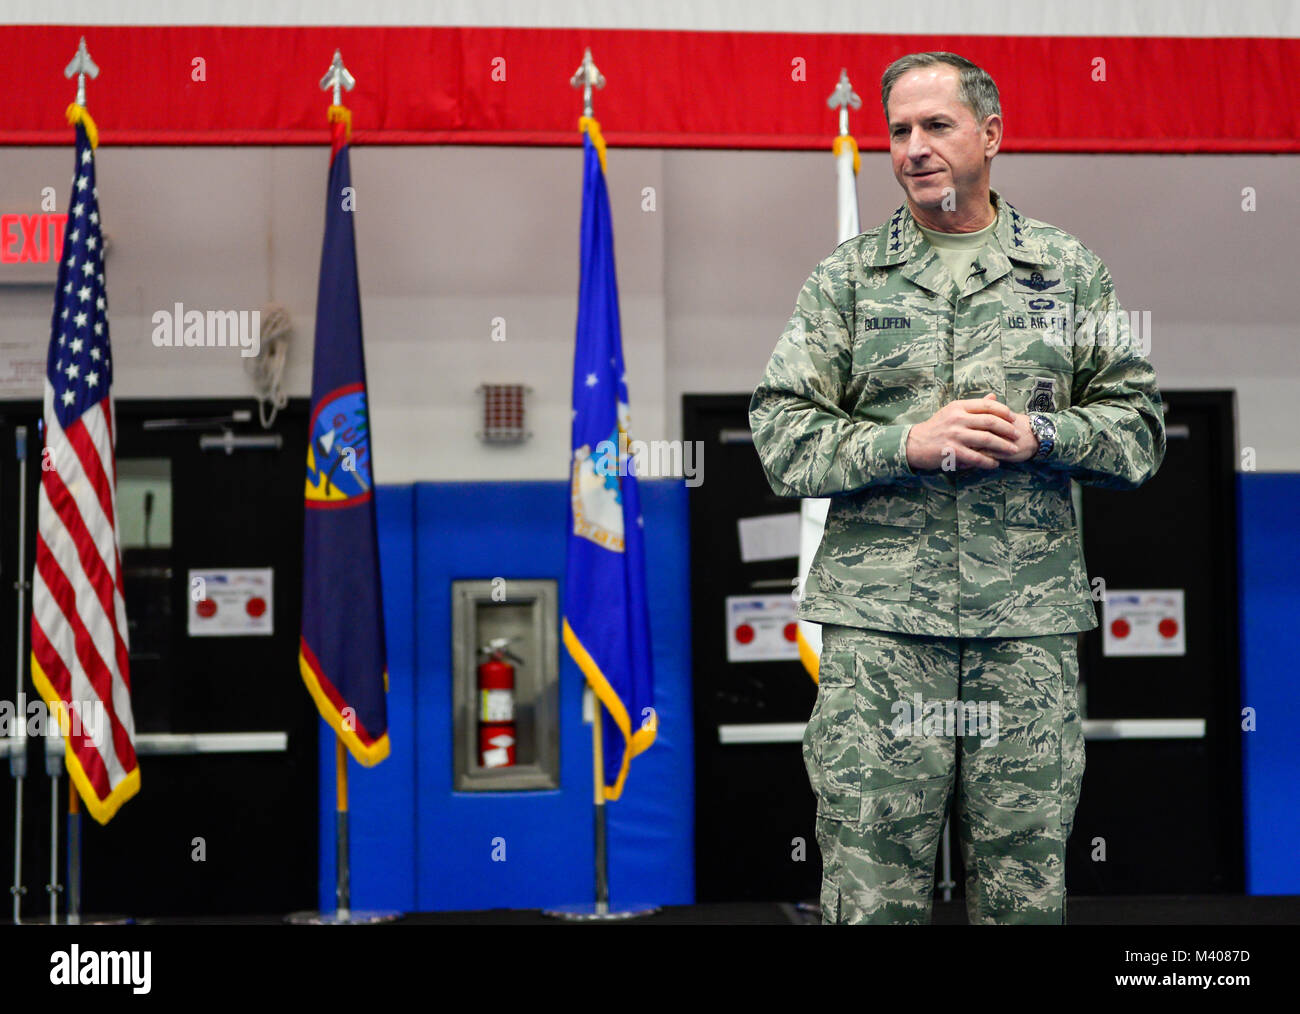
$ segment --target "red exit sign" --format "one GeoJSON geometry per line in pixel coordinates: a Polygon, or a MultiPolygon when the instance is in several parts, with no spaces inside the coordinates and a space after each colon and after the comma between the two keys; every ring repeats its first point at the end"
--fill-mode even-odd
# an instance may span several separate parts
{"type": "Polygon", "coordinates": [[[57,264],[61,257],[67,214],[39,213],[34,214],[6,213],[0,215],[0,264],[57,264]]]}

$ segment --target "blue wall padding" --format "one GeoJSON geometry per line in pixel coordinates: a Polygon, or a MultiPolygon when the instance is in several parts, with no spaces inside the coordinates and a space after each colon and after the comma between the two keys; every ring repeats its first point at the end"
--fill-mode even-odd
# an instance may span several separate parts
{"type": "MultiPolygon", "coordinates": [[[[349,797],[353,908],[412,910],[414,898],[416,811],[415,807],[416,711],[413,706],[415,677],[414,660],[415,617],[414,610],[414,488],[410,486],[378,486],[376,503],[389,679],[388,712],[391,755],[377,767],[365,768],[349,757],[349,797]]],[[[319,905],[323,911],[335,909],[335,737],[322,722],[319,743],[320,769],[320,860],[319,905]]]]}
{"type": "MultiPolygon", "coordinates": [[[[567,483],[559,482],[431,483],[380,489],[378,517],[390,664],[389,716],[393,756],[372,770],[351,763],[353,907],[428,910],[544,907],[593,900],[593,822],[590,726],[581,723],[582,676],[560,643],[560,789],[547,791],[485,793],[452,791],[451,582],[456,579],[555,579],[563,596],[567,483]],[[504,843],[505,862],[493,861],[494,842],[504,843]]],[[[683,904],[693,901],[693,746],[691,728],[687,489],[681,480],[642,481],[659,732],[656,744],[633,761],[622,798],[608,805],[611,903],[683,904]]],[[[333,909],[333,738],[321,737],[321,906],[333,909]]]]}
{"type": "Polygon", "coordinates": [[[1242,653],[1242,706],[1255,709],[1257,731],[1243,733],[1245,841],[1247,893],[1268,895],[1300,894],[1300,866],[1295,861],[1300,834],[1300,810],[1296,805],[1300,774],[1300,757],[1295,736],[1300,727],[1300,668],[1297,664],[1297,635],[1300,619],[1300,473],[1240,473],[1238,479],[1240,513],[1242,653]]]}

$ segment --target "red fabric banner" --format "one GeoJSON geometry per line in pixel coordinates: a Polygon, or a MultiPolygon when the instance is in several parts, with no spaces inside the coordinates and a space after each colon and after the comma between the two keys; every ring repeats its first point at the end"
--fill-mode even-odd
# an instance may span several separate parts
{"type": "Polygon", "coordinates": [[[1300,39],[1250,38],[852,35],[685,31],[414,27],[4,26],[0,30],[8,93],[0,109],[0,145],[68,144],[65,109],[76,87],[61,75],[83,34],[102,75],[88,84],[88,101],[106,145],[326,144],[328,95],[317,88],[336,47],[359,84],[343,101],[352,109],[357,144],[580,145],[581,94],[568,84],[588,45],[609,86],[594,93],[595,114],[612,146],[824,150],[838,127],[825,102],[844,66],[864,101],[851,123],[863,149],[886,148],[878,78],[890,61],[905,53],[939,48],[963,54],[987,69],[999,84],[1006,124],[1003,150],[1029,152],[1300,152],[1300,39]]]}

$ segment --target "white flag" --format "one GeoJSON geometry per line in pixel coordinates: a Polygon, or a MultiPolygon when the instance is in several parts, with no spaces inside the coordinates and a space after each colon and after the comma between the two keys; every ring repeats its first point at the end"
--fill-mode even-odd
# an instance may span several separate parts
{"type": "MultiPolygon", "coordinates": [[[[837,246],[860,233],[856,181],[857,146],[850,134],[837,136],[835,146],[838,204],[837,215],[838,231],[837,246]]],[[[801,517],[798,592],[802,597],[813,557],[822,539],[829,503],[828,498],[804,498],[801,505],[801,517]]],[[[821,648],[821,624],[800,619],[798,623],[797,641],[801,660],[811,676],[817,678],[821,648]]]]}

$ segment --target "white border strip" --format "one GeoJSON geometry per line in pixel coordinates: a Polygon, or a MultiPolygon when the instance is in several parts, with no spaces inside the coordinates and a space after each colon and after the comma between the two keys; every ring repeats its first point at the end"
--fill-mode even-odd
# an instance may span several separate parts
{"type": "Polygon", "coordinates": [[[591,0],[372,0],[364,5],[344,0],[184,0],[160,4],[155,0],[6,0],[2,22],[11,24],[108,25],[392,26],[460,26],[773,32],[777,33],[1056,36],[1300,37],[1300,4],[1267,0],[1217,0],[1190,4],[1182,0],[1091,0],[1085,3],[1062,0],[1004,0],[998,3],[972,3],[967,0],[933,0],[925,5],[865,3],[860,0],[713,0],[619,0],[618,4],[591,0]]]}
{"type": "MultiPolygon", "coordinates": [[[[136,755],[180,755],[287,752],[288,737],[286,732],[235,732],[228,733],[166,734],[138,734],[135,738],[136,755]]],[[[46,750],[62,750],[62,736],[46,737],[46,750]]],[[[0,741],[0,753],[3,753],[8,741],[0,741]]]]}
{"type": "Polygon", "coordinates": [[[174,734],[141,734],[136,737],[136,750],[138,755],[277,752],[287,751],[288,737],[286,732],[240,732],[232,733],[174,734]]]}
{"type": "MultiPolygon", "coordinates": [[[[1089,719],[1082,722],[1085,739],[1100,740],[1143,739],[1204,739],[1206,732],[1205,719],[1089,719]]],[[[719,742],[724,745],[746,745],[802,742],[807,723],[760,723],[718,725],[719,742]]]]}
{"type": "MultiPolygon", "coordinates": [[[[288,736],[286,732],[238,732],[234,733],[171,734],[142,734],[135,736],[136,755],[178,755],[287,752],[288,736]]],[[[13,751],[12,744],[18,741],[17,737],[0,737],[0,759],[8,758],[13,751]]],[[[63,749],[62,736],[46,736],[46,751],[63,749]]],[[[23,742],[36,737],[25,736],[23,742]]]]}
{"type": "Polygon", "coordinates": [[[761,724],[740,724],[718,725],[718,741],[724,745],[774,744],[778,743],[801,742],[806,728],[806,723],[765,723],[761,724]]]}
{"type": "Polygon", "coordinates": [[[1204,719],[1116,719],[1112,720],[1092,719],[1083,721],[1085,739],[1102,740],[1137,739],[1203,739],[1206,734],[1206,723],[1204,719]]]}

